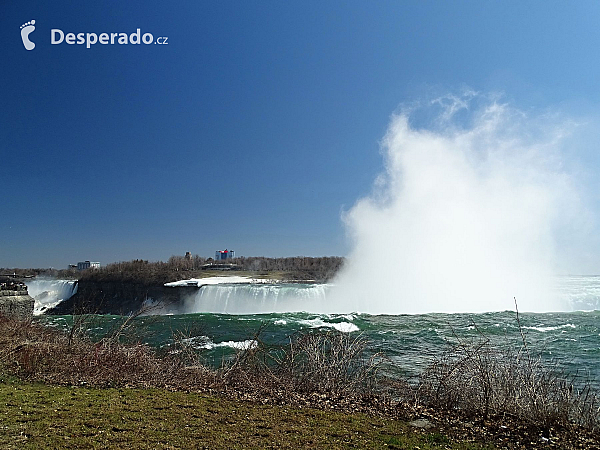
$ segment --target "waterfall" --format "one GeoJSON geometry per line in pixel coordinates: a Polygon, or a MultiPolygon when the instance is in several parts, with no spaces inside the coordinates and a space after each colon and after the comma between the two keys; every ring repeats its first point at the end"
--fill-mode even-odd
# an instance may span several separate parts
{"type": "Polygon", "coordinates": [[[230,284],[206,285],[199,289],[198,293],[184,300],[184,313],[191,313],[204,312],[234,314],[255,314],[279,312],[314,311],[322,309],[326,294],[330,286],[325,284],[230,284]]]}
{"type": "Polygon", "coordinates": [[[29,295],[34,298],[34,315],[38,315],[42,314],[47,310],[55,306],[74,295],[77,291],[77,281],[71,280],[64,280],[48,278],[35,278],[24,282],[27,286],[29,295]]]}
{"type": "Polygon", "coordinates": [[[565,307],[564,311],[591,311],[600,309],[600,276],[572,276],[565,276],[557,277],[555,284],[557,292],[565,307]]]}

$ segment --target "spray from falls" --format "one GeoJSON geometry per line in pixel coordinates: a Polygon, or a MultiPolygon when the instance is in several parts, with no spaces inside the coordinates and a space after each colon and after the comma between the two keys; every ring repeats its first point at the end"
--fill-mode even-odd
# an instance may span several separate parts
{"type": "Polygon", "coordinates": [[[484,100],[472,92],[460,97],[448,96],[431,102],[424,108],[413,107],[393,117],[382,146],[385,158],[385,171],[377,180],[372,194],[359,200],[344,216],[354,247],[343,270],[334,281],[335,288],[329,295],[326,309],[337,312],[354,311],[382,314],[498,311],[514,309],[514,296],[523,311],[552,311],[566,308],[553,289],[554,275],[563,251],[557,244],[561,233],[569,232],[582,216],[581,201],[572,176],[562,166],[561,149],[569,126],[541,117],[533,117],[493,100],[484,100]]]}

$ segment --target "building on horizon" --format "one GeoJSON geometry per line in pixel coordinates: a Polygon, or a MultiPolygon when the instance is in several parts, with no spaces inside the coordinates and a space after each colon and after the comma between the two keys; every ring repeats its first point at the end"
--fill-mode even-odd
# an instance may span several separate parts
{"type": "Polygon", "coordinates": [[[216,251],[215,254],[215,260],[222,260],[231,259],[235,257],[235,252],[232,250],[228,250],[226,249],[222,251],[216,251]]]}
{"type": "Polygon", "coordinates": [[[77,264],[77,269],[80,270],[85,270],[90,268],[99,269],[100,267],[100,262],[92,262],[88,260],[89,261],[79,262],[77,264]]]}

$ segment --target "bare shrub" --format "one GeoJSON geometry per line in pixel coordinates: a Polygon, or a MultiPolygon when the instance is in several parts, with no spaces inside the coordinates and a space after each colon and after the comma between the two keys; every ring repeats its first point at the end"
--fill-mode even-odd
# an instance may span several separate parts
{"type": "Polygon", "coordinates": [[[192,326],[188,326],[183,329],[177,330],[171,330],[172,338],[172,342],[163,347],[161,353],[165,356],[176,356],[187,370],[194,369],[201,369],[205,371],[211,370],[205,366],[204,354],[208,348],[204,346],[209,341],[202,325],[196,325],[192,326]]]}
{"type": "Polygon", "coordinates": [[[358,393],[363,392],[373,392],[376,386],[377,372],[383,356],[379,354],[369,357],[365,356],[369,341],[362,335],[356,335],[330,330],[317,332],[300,333],[291,342],[285,353],[285,357],[279,367],[280,371],[293,379],[298,390],[306,392],[358,393]]]}
{"type": "Polygon", "coordinates": [[[223,359],[221,363],[221,367],[218,372],[222,384],[234,387],[255,390],[271,390],[280,386],[281,383],[275,372],[277,364],[280,358],[280,348],[276,346],[269,346],[259,338],[266,325],[263,324],[255,334],[252,339],[248,340],[248,345],[238,348],[233,358],[228,360],[223,359]]]}
{"type": "Polygon", "coordinates": [[[369,357],[365,356],[368,342],[364,336],[347,334],[332,330],[324,331],[302,331],[290,338],[289,344],[280,346],[269,346],[260,340],[258,335],[253,338],[252,344],[238,351],[233,359],[222,367],[221,372],[223,377],[227,382],[257,390],[284,392],[288,394],[316,394],[356,396],[372,394],[376,389],[377,372],[382,360],[382,355],[378,354],[369,357]]]}
{"type": "Polygon", "coordinates": [[[157,358],[153,350],[144,344],[124,345],[113,339],[105,339],[95,343],[85,336],[78,333],[68,333],[28,321],[24,322],[0,317],[0,364],[4,372],[14,374],[24,379],[38,380],[62,384],[87,384],[101,386],[107,385],[124,386],[157,386],[171,383],[181,365],[177,360],[166,358],[157,358]]]}
{"type": "Polygon", "coordinates": [[[565,426],[574,423],[593,430],[598,428],[600,416],[599,409],[600,403],[597,395],[588,384],[578,379],[577,375],[569,375],[556,364],[544,361],[540,355],[536,356],[531,355],[520,322],[517,309],[517,320],[523,342],[518,346],[505,345],[501,347],[495,345],[481,333],[477,339],[467,342],[456,338],[458,342],[447,352],[440,357],[421,375],[415,398],[418,403],[434,408],[459,412],[470,417],[488,417],[509,416],[534,427],[548,428],[554,426],[565,426]]]}

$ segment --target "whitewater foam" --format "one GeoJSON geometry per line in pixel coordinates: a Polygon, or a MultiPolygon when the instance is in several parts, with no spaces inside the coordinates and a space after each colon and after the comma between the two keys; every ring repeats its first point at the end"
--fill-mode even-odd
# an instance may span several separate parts
{"type": "Polygon", "coordinates": [[[547,327],[541,326],[524,326],[521,328],[525,329],[532,330],[540,332],[545,332],[554,331],[567,328],[575,328],[577,327],[573,324],[563,324],[565,325],[553,326],[545,326],[547,327]]]}
{"type": "Polygon", "coordinates": [[[344,333],[349,333],[353,332],[360,331],[359,327],[352,323],[348,322],[327,322],[320,318],[313,318],[315,319],[298,320],[297,323],[311,328],[332,328],[344,333]]]}

